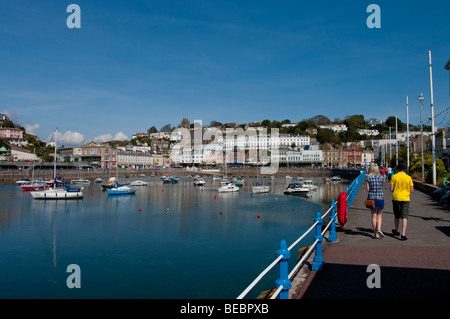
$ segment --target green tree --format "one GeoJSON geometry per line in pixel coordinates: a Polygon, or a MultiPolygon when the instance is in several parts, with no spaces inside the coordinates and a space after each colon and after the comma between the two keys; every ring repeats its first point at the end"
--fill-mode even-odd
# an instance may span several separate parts
{"type": "MultiPolygon", "coordinates": [[[[424,169],[425,181],[430,184],[433,182],[432,161],[432,155],[427,153],[428,154],[424,154],[424,169]]],[[[441,159],[436,157],[436,177],[438,185],[442,184],[443,179],[448,176],[448,172],[446,171],[444,163],[441,159]]],[[[421,171],[422,165],[421,156],[417,156],[417,157],[413,159],[410,168],[410,174],[417,179],[421,179],[421,171]]]]}
{"type": "Polygon", "coordinates": [[[344,124],[346,124],[347,125],[349,129],[353,129],[354,130],[358,128],[363,128],[365,123],[364,116],[362,115],[354,115],[350,116],[344,120],[344,124]]]}
{"type": "Polygon", "coordinates": [[[266,119],[261,122],[261,126],[266,127],[270,127],[271,121],[267,119],[266,119]]]}
{"type": "Polygon", "coordinates": [[[317,141],[322,144],[325,143],[336,143],[336,139],[335,134],[331,129],[320,129],[317,134],[316,137],[317,141]]]}
{"type": "Polygon", "coordinates": [[[148,134],[157,133],[158,131],[155,126],[153,126],[147,130],[147,132],[148,134]]]}

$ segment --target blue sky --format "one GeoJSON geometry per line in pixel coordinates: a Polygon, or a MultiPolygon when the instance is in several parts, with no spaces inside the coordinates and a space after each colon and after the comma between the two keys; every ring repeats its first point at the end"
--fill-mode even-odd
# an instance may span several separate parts
{"type": "MultiPolygon", "coordinates": [[[[150,126],[178,125],[183,117],[208,124],[212,121],[245,123],[267,119],[299,121],[321,114],[333,119],[355,114],[384,121],[389,117],[397,115],[401,121],[406,122],[406,96],[409,96],[410,123],[420,124],[419,93],[424,93],[424,122],[430,115],[430,102],[428,50],[432,50],[435,115],[450,106],[449,75],[444,66],[450,56],[450,2],[441,0],[417,1],[298,1],[217,1],[213,0],[197,1],[78,0],[64,1],[0,0],[0,110],[44,140],[58,127],[65,145],[78,144],[86,140],[130,137],[135,132],[145,132],[150,126]],[[81,29],[68,29],[66,7],[73,2],[81,7],[81,29]],[[381,7],[381,29],[368,29],[366,7],[373,2],[381,7]]],[[[449,120],[442,115],[435,121],[443,127],[449,120]]]]}

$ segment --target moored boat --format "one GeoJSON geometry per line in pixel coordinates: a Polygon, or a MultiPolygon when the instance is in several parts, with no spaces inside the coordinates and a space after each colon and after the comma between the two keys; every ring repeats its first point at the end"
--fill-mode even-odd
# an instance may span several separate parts
{"type": "Polygon", "coordinates": [[[252,186],[252,193],[255,194],[264,193],[268,193],[270,189],[270,186],[256,185],[258,186],[252,186]]]}
{"type": "Polygon", "coordinates": [[[149,183],[141,180],[135,180],[137,181],[132,181],[130,184],[130,186],[147,186],[148,184],[149,183]]]}
{"type": "Polygon", "coordinates": [[[295,194],[306,194],[310,191],[309,189],[302,186],[301,184],[297,183],[290,183],[284,192],[284,194],[290,195],[295,194]]]}
{"type": "Polygon", "coordinates": [[[43,182],[34,181],[26,184],[23,184],[20,186],[23,191],[30,191],[42,189],[45,189],[49,187],[47,183],[43,182]]]}
{"type": "Polygon", "coordinates": [[[71,180],[71,184],[89,185],[90,185],[91,181],[90,183],[90,180],[80,178],[80,179],[71,180]]]}
{"type": "Polygon", "coordinates": [[[121,195],[134,194],[136,191],[136,189],[131,188],[127,186],[118,186],[120,187],[116,187],[109,189],[107,189],[106,192],[110,195],[121,195]]]}
{"type": "Polygon", "coordinates": [[[45,199],[43,200],[52,199],[58,200],[69,199],[82,199],[83,197],[82,189],[77,187],[72,187],[66,186],[64,187],[56,188],[52,188],[41,191],[32,191],[31,194],[34,199],[45,199]]]}
{"type": "Polygon", "coordinates": [[[15,182],[17,183],[15,184],[20,185],[29,184],[31,181],[28,179],[21,179],[15,182]]]}
{"type": "MultiPolygon", "coordinates": [[[[53,178],[53,182],[50,189],[31,191],[31,194],[34,199],[41,199],[45,200],[50,199],[54,200],[73,199],[82,199],[83,197],[82,188],[66,186],[64,180],[56,177],[56,161],[54,161],[54,166],[53,171],[54,173],[53,178]]],[[[55,149],[54,157],[56,160],[57,142],[57,128],[54,135],[55,137],[55,149]]]]}
{"type": "Polygon", "coordinates": [[[232,183],[228,183],[227,185],[224,185],[218,188],[218,191],[221,192],[237,192],[241,189],[240,188],[232,183]]]}
{"type": "Polygon", "coordinates": [[[314,186],[312,180],[305,180],[303,183],[303,187],[306,188],[308,188],[310,190],[315,190],[319,187],[315,185],[314,186]]]}
{"type": "Polygon", "coordinates": [[[206,183],[204,179],[202,177],[198,176],[194,178],[193,185],[196,186],[204,186],[206,183]]]}

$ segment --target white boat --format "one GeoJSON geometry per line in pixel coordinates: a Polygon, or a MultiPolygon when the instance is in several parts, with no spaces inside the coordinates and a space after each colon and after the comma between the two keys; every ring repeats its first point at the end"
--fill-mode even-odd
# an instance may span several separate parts
{"type": "Polygon", "coordinates": [[[90,180],[80,178],[80,179],[71,180],[71,183],[74,184],[86,185],[90,185],[91,181],[90,183],[90,180]]]}
{"type": "Polygon", "coordinates": [[[205,181],[202,177],[198,176],[199,177],[195,177],[193,183],[194,186],[203,186],[205,185],[205,181]]]}
{"type": "Polygon", "coordinates": [[[341,178],[338,176],[333,176],[333,178],[332,176],[330,180],[333,181],[341,181],[341,178]]]}
{"type": "Polygon", "coordinates": [[[306,194],[310,191],[309,189],[302,186],[301,184],[297,183],[290,183],[284,192],[284,194],[290,195],[293,194],[306,194]]]}
{"type": "Polygon", "coordinates": [[[96,184],[97,183],[99,183],[103,182],[103,179],[102,178],[99,178],[95,179],[96,184]]]}
{"type": "Polygon", "coordinates": [[[52,188],[39,191],[31,191],[31,194],[34,199],[44,199],[42,200],[51,199],[57,200],[68,199],[82,199],[83,197],[82,188],[65,186],[66,187],[57,187],[58,183],[56,176],[56,167],[57,135],[57,128],[54,135],[55,137],[54,170],[53,168],[54,176],[54,182],[52,188]]]}
{"type": "Polygon", "coordinates": [[[303,187],[307,188],[311,190],[315,190],[319,187],[315,185],[314,186],[312,180],[305,180],[303,183],[303,187]]]}
{"type": "Polygon", "coordinates": [[[255,194],[264,193],[268,193],[270,190],[270,186],[265,186],[261,185],[259,186],[252,186],[252,193],[255,194]]]}
{"type": "Polygon", "coordinates": [[[104,189],[110,189],[115,187],[116,185],[116,178],[114,177],[110,177],[107,183],[108,184],[101,184],[103,190],[104,189]]]}
{"type": "Polygon", "coordinates": [[[170,177],[164,176],[162,176],[161,179],[164,184],[169,184],[173,183],[170,177]]]}
{"type": "Polygon", "coordinates": [[[222,178],[220,182],[221,185],[226,185],[232,182],[226,178],[222,178]]]}
{"type": "Polygon", "coordinates": [[[147,186],[148,184],[149,183],[141,180],[135,180],[137,181],[132,181],[130,184],[130,186],[147,186]]]}
{"type": "Polygon", "coordinates": [[[110,188],[112,189],[107,189],[106,192],[110,195],[119,195],[134,194],[136,191],[136,189],[133,189],[127,186],[119,186],[121,187],[110,188]]]}
{"type": "Polygon", "coordinates": [[[241,189],[240,188],[232,183],[228,183],[227,185],[224,185],[218,188],[218,191],[221,192],[237,192],[241,189]]]}
{"type": "Polygon", "coordinates": [[[20,185],[27,184],[31,182],[29,179],[22,179],[15,182],[17,183],[15,184],[20,185]]]}
{"type": "Polygon", "coordinates": [[[257,172],[257,181],[256,186],[252,186],[252,193],[255,194],[264,193],[268,193],[270,189],[270,186],[266,186],[260,185],[259,180],[258,182],[259,176],[259,167],[256,168],[257,172]]]}
{"type": "Polygon", "coordinates": [[[32,191],[31,194],[34,199],[45,199],[43,200],[52,199],[58,200],[69,199],[82,199],[83,197],[82,188],[74,187],[76,188],[66,186],[66,187],[57,188],[53,188],[41,191],[32,191]]]}
{"type": "Polygon", "coordinates": [[[35,190],[44,189],[48,188],[48,184],[44,182],[38,181],[34,181],[26,184],[22,184],[20,187],[25,191],[31,191],[35,190]]]}

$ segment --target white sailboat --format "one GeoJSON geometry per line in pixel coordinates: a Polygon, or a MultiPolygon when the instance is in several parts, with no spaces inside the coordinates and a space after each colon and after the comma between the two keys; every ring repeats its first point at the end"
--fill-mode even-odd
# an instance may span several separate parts
{"type": "Polygon", "coordinates": [[[256,186],[252,186],[252,193],[255,194],[264,193],[268,193],[270,189],[270,186],[268,186],[260,185],[259,182],[258,178],[259,174],[258,173],[259,167],[257,167],[257,184],[256,186]]]}
{"type": "MultiPolygon", "coordinates": [[[[240,188],[233,183],[231,182],[229,182],[225,184],[218,188],[218,192],[239,192],[240,188]]],[[[227,164],[225,160],[225,179],[227,179],[227,164]]]]}
{"type": "Polygon", "coordinates": [[[83,199],[83,194],[81,189],[77,187],[71,187],[67,186],[63,187],[56,187],[57,183],[56,182],[56,164],[57,156],[56,158],[57,142],[57,128],[55,131],[55,141],[54,164],[54,175],[53,177],[55,182],[52,187],[52,188],[39,191],[32,191],[31,194],[34,199],[44,199],[42,200],[51,199],[55,200],[62,199],[83,199]]]}

